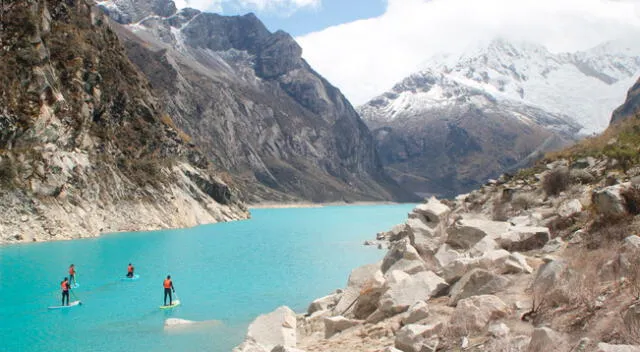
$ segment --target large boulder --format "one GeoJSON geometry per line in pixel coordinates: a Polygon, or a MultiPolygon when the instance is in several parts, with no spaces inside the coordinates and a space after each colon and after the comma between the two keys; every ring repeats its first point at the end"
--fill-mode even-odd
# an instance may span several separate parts
{"type": "Polygon", "coordinates": [[[567,284],[570,280],[572,273],[567,262],[561,259],[555,259],[547,262],[539,268],[535,278],[532,284],[532,288],[535,294],[544,294],[545,298],[549,304],[558,304],[567,302],[571,296],[568,290],[567,284]]]}
{"type": "Polygon", "coordinates": [[[505,262],[504,267],[502,271],[503,274],[517,274],[522,273],[530,274],[534,271],[529,265],[527,261],[525,256],[519,253],[515,252],[516,253],[511,253],[505,262]]]}
{"type": "Polygon", "coordinates": [[[430,271],[426,271],[414,275],[404,279],[391,286],[382,296],[380,300],[380,310],[389,314],[397,314],[405,311],[416,302],[423,300],[427,300],[431,297],[445,290],[449,285],[440,277],[430,271]]]}
{"type": "Polygon", "coordinates": [[[442,331],[443,323],[435,323],[429,325],[409,324],[400,329],[396,335],[395,344],[396,348],[404,352],[422,352],[426,341],[427,343],[430,338],[438,335],[442,331]]]}
{"type": "Polygon", "coordinates": [[[272,351],[270,352],[303,352],[305,351],[296,348],[279,345],[270,350],[272,351]]]}
{"type": "Polygon", "coordinates": [[[408,311],[406,316],[402,318],[402,323],[405,325],[416,323],[429,317],[429,309],[428,304],[424,301],[418,301],[411,306],[408,311]]]}
{"type": "MultiPolygon", "coordinates": [[[[429,227],[419,219],[410,219],[406,222],[408,229],[410,243],[425,260],[435,266],[435,261],[434,256],[444,241],[443,236],[439,236],[434,230],[429,227]]],[[[441,234],[441,231],[437,232],[441,234]]]]}
{"type": "Polygon", "coordinates": [[[409,239],[403,239],[394,243],[385,256],[382,262],[381,269],[382,273],[386,273],[391,267],[399,261],[403,259],[406,261],[422,261],[421,257],[417,251],[410,243],[409,239]]]}
{"type": "Polygon", "coordinates": [[[289,307],[283,306],[270,313],[260,316],[253,321],[249,326],[247,335],[247,339],[255,342],[269,350],[279,345],[295,347],[296,343],[296,315],[289,307]]]}
{"type": "Polygon", "coordinates": [[[450,297],[449,304],[455,306],[462,299],[463,299],[475,296],[493,294],[502,290],[510,284],[510,280],[502,276],[495,274],[483,269],[473,269],[473,270],[464,275],[450,290],[450,297]]]}
{"type": "Polygon", "coordinates": [[[598,213],[607,216],[621,216],[626,214],[626,202],[621,192],[630,185],[626,184],[619,184],[598,190],[594,190],[592,194],[592,201],[595,208],[598,213]]]}
{"type": "Polygon", "coordinates": [[[597,346],[596,352],[640,352],[640,346],[634,345],[616,345],[604,343],[599,343],[597,346]]]}
{"type": "Polygon", "coordinates": [[[522,252],[542,248],[550,239],[550,233],[548,228],[544,227],[519,226],[510,228],[495,238],[499,245],[504,249],[513,252],[515,251],[522,252]]]}
{"type": "Polygon", "coordinates": [[[561,203],[558,207],[557,213],[562,217],[570,217],[583,211],[583,207],[581,202],[576,199],[570,199],[572,200],[567,200],[561,203]]]}
{"type": "Polygon", "coordinates": [[[480,295],[460,300],[451,318],[451,326],[463,333],[477,332],[483,330],[490,322],[507,317],[510,312],[508,306],[498,297],[491,295],[480,295]]]}
{"type": "Polygon", "coordinates": [[[348,329],[361,324],[362,321],[350,319],[346,318],[342,316],[336,316],[332,317],[327,317],[324,319],[325,327],[325,338],[329,338],[337,333],[341,332],[348,329]]]}
{"type": "Polygon", "coordinates": [[[349,277],[347,285],[339,301],[333,309],[336,314],[341,315],[345,314],[347,309],[360,297],[363,292],[369,292],[381,289],[384,286],[385,280],[384,276],[380,270],[380,264],[369,264],[357,268],[352,271],[349,277]]]}
{"type": "Polygon", "coordinates": [[[442,277],[449,283],[453,283],[459,280],[464,275],[470,271],[479,268],[479,269],[494,270],[500,272],[504,271],[504,267],[507,259],[511,256],[508,251],[500,249],[501,250],[492,250],[479,257],[461,257],[449,263],[446,267],[442,268],[442,277]]]}
{"type": "Polygon", "coordinates": [[[462,254],[454,249],[449,245],[445,243],[441,245],[435,255],[436,263],[439,268],[443,268],[456,259],[462,256],[462,254]]]}
{"type": "Polygon", "coordinates": [[[511,226],[511,224],[507,222],[500,222],[483,219],[465,218],[459,220],[452,226],[448,230],[448,236],[446,243],[457,249],[469,249],[485,237],[495,238],[508,231],[511,226]]]}
{"type": "Polygon", "coordinates": [[[341,290],[339,293],[335,293],[315,300],[310,304],[306,312],[310,315],[318,311],[329,310],[335,307],[339,301],[342,296],[341,290]]]}
{"type": "Polygon", "coordinates": [[[446,223],[446,220],[452,209],[442,203],[434,197],[431,197],[427,203],[421,204],[416,207],[409,216],[411,218],[417,218],[423,220],[429,227],[434,228],[442,223],[446,223]]]}
{"type": "Polygon", "coordinates": [[[554,351],[561,352],[570,350],[566,335],[557,332],[547,327],[535,328],[530,343],[527,349],[527,352],[543,352],[554,351]]]}

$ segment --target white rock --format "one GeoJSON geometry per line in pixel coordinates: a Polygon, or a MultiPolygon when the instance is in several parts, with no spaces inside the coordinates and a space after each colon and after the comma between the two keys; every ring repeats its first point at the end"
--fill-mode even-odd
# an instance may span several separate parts
{"type": "Polygon", "coordinates": [[[381,269],[384,274],[397,262],[402,259],[413,261],[413,260],[422,261],[421,257],[417,251],[410,243],[409,239],[403,239],[394,243],[385,256],[382,262],[381,269]]]}
{"type": "Polygon", "coordinates": [[[341,315],[360,295],[363,288],[373,289],[383,287],[385,282],[384,276],[380,270],[380,264],[369,264],[357,268],[352,271],[349,277],[347,285],[337,305],[335,306],[334,311],[341,315]]]}
{"type": "Polygon", "coordinates": [[[597,212],[600,214],[611,216],[620,216],[626,214],[626,202],[622,196],[621,191],[629,186],[629,184],[621,184],[612,186],[599,190],[594,190],[592,194],[592,200],[597,212]]]}
{"type": "Polygon", "coordinates": [[[561,203],[559,207],[558,208],[557,213],[562,217],[569,217],[574,215],[583,211],[583,207],[581,202],[579,200],[575,199],[570,199],[572,200],[567,200],[561,203]]]}
{"type": "Polygon", "coordinates": [[[397,261],[387,269],[387,272],[392,271],[401,271],[411,275],[427,270],[427,267],[424,261],[420,260],[410,260],[402,258],[397,261]]]}
{"type": "Polygon", "coordinates": [[[418,205],[412,212],[421,215],[425,218],[426,222],[429,226],[433,228],[439,224],[440,222],[444,221],[451,211],[451,209],[447,206],[442,203],[434,197],[431,197],[427,203],[418,205]]]}
{"type": "Polygon", "coordinates": [[[410,243],[418,252],[423,257],[433,257],[441,245],[445,241],[442,237],[437,235],[434,230],[429,227],[420,220],[418,219],[409,219],[407,221],[410,243]]]}
{"type": "Polygon", "coordinates": [[[492,295],[480,295],[460,300],[452,316],[450,325],[466,334],[472,331],[480,331],[484,329],[489,322],[507,317],[509,314],[509,307],[499,298],[492,295]]]}
{"type": "Polygon", "coordinates": [[[435,255],[435,258],[439,267],[442,268],[446,266],[453,261],[461,256],[461,255],[458,251],[454,250],[451,246],[447,244],[443,244],[438,250],[435,255]]]}
{"type": "Polygon", "coordinates": [[[566,248],[567,245],[561,238],[557,237],[546,243],[545,245],[541,250],[542,253],[553,253],[558,252],[566,248]]]}
{"type": "Polygon", "coordinates": [[[257,317],[249,326],[247,336],[249,340],[254,341],[269,350],[279,345],[294,347],[296,344],[296,314],[290,308],[283,306],[270,313],[257,317]]]}
{"type": "Polygon", "coordinates": [[[402,351],[395,348],[396,347],[389,346],[387,347],[382,351],[385,352],[402,352],[402,351]]]}
{"type": "Polygon", "coordinates": [[[527,262],[526,257],[519,253],[516,252],[511,254],[507,260],[506,259],[502,273],[507,274],[512,274],[525,273],[529,274],[533,272],[533,269],[529,266],[527,262]]]}
{"type": "Polygon", "coordinates": [[[391,286],[382,296],[380,300],[380,309],[386,313],[395,314],[401,313],[407,310],[413,303],[423,300],[427,300],[432,296],[444,290],[448,285],[442,278],[430,271],[421,272],[403,280],[391,286]]]}
{"type": "Polygon", "coordinates": [[[640,346],[628,345],[616,345],[604,343],[599,343],[597,346],[597,352],[640,352],[640,346]]]}
{"type": "Polygon", "coordinates": [[[547,327],[541,327],[534,330],[530,343],[528,347],[527,352],[533,352],[564,351],[568,351],[566,337],[559,333],[554,331],[547,327]]]}
{"type": "Polygon", "coordinates": [[[422,320],[427,318],[429,315],[429,308],[426,302],[422,301],[418,301],[411,306],[408,311],[406,316],[402,320],[403,324],[406,325],[416,323],[422,320]]]}
{"type": "Polygon", "coordinates": [[[395,347],[405,352],[421,352],[425,340],[433,336],[437,335],[442,331],[443,325],[442,323],[434,323],[436,324],[424,325],[412,324],[404,326],[403,328],[398,331],[395,341],[395,347]]]}
{"type": "Polygon", "coordinates": [[[635,235],[632,235],[625,238],[623,244],[623,251],[631,253],[636,252],[640,250],[640,237],[635,235]]]}
{"type": "Polygon", "coordinates": [[[385,234],[386,239],[393,242],[397,241],[408,236],[408,233],[406,224],[399,224],[395,226],[390,230],[390,231],[385,234]]]}
{"type": "Polygon", "coordinates": [[[270,352],[270,350],[263,346],[252,340],[247,338],[243,343],[233,349],[232,352],[270,352]]]}
{"type": "Polygon", "coordinates": [[[493,238],[489,237],[485,237],[477,242],[473,247],[469,249],[468,253],[473,257],[480,257],[484,255],[488,252],[500,249],[502,248],[499,245],[493,238]]]}
{"type": "Polygon", "coordinates": [[[511,282],[509,279],[492,273],[482,269],[473,269],[473,270],[464,275],[450,290],[450,297],[449,304],[454,306],[461,300],[469,297],[483,295],[488,295],[496,293],[507,287],[511,282]]]}
{"type": "Polygon", "coordinates": [[[544,227],[512,227],[495,238],[499,245],[503,248],[509,251],[517,251],[522,252],[541,248],[550,240],[550,233],[548,228],[544,227]]]}
{"type": "Polygon", "coordinates": [[[493,324],[489,326],[488,331],[493,337],[500,338],[505,337],[509,335],[510,331],[509,327],[505,324],[504,323],[501,323],[497,324],[493,324]]]}
{"type": "Polygon", "coordinates": [[[390,270],[385,274],[386,284],[388,286],[392,286],[405,279],[410,277],[410,275],[402,271],[396,270],[390,270]]]}
{"type": "Polygon", "coordinates": [[[327,317],[324,319],[325,327],[325,338],[329,338],[337,333],[341,332],[348,329],[361,324],[363,322],[356,320],[348,319],[342,316],[336,316],[332,317],[327,317]]]}
{"type": "Polygon", "coordinates": [[[483,219],[463,218],[448,229],[448,237],[446,242],[455,248],[469,249],[485,237],[489,236],[492,238],[498,237],[503,233],[505,233],[512,225],[506,222],[499,222],[483,219]]]}
{"type": "Polygon", "coordinates": [[[336,306],[342,295],[343,294],[333,293],[335,294],[328,295],[324,297],[314,300],[309,306],[307,310],[307,314],[312,314],[317,311],[327,310],[331,309],[336,306]]]}
{"type": "Polygon", "coordinates": [[[303,352],[305,351],[296,348],[279,345],[270,350],[272,351],[270,352],[303,352]]]}

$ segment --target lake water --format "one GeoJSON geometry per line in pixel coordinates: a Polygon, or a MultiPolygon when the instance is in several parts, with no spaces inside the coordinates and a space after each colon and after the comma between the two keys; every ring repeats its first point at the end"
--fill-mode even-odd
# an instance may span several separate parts
{"type": "Polygon", "coordinates": [[[0,249],[0,351],[229,351],[243,340],[248,325],[257,315],[271,311],[281,305],[288,305],[297,312],[304,312],[310,301],[345,285],[350,271],[355,267],[380,260],[385,252],[375,248],[362,246],[363,241],[404,221],[414,205],[382,205],[287,209],[255,209],[249,221],[202,226],[190,229],[109,235],[94,239],[5,246],[0,249]],[[71,263],[76,265],[80,287],[72,291],[84,305],[65,310],[49,311],[46,307],[60,304],[59,286],[71,263]],[[182,305],[172,310],[159,310],[163,297],[162,280],[170,273],[182,305]],[[162,324],[169,317],[200,321],[219,321],[193,329],[165,330],[162,324]],[[134,282],[121,282],[129,262],[133,263],[141,279],[134,282]]]}

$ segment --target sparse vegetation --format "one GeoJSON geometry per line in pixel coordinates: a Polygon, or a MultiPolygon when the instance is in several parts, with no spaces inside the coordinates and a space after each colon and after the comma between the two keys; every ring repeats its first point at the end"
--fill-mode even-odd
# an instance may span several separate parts
{"type": "Polygon", "coordinates": [[[570,186],[570,181],[569,170],[564,167],[560,167],[550,171],[544,178],[542,185],[544,190],[547,195],[555,196],[566,190],[570,186]]]}
{"type": "Polygon", "coordinates": [[[629,188],[622,191],[621,194],[624,199],[625,199],[627,211],[632,214],[636,215],[640,214],[640,189],[637,185],[629,188]]]}
{"type": "Polygon", "coordinates": [[[14,164],[8,156],[0,157],[0,186],[4,188],[10,188],[13,184],[16,174],[16,170],[14,164]]]}

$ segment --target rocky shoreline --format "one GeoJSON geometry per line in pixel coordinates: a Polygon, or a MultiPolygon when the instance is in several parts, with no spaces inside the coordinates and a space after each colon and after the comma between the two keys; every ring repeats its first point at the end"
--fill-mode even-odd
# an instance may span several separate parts
{"type": "Polygon", "coordinates": [[[640,168],[619,172],[615,160],[587,158],[576,160],[559,160],[529,171],[491,181],[480,189],[450,201],[431,199],[413,209],[405,223],[377,236],[370,244],[389,248],[382,262],[363,266],[352,271],[346,287],[312,302],[305,314],[297,314],[285,306],[257,318],[249,327],[246,339],[234,352],[365,351],[411,352],[438,351],[640,351],[640,290],[640,245],[638,211],[634,194],[640,191],[640,168]]]}

